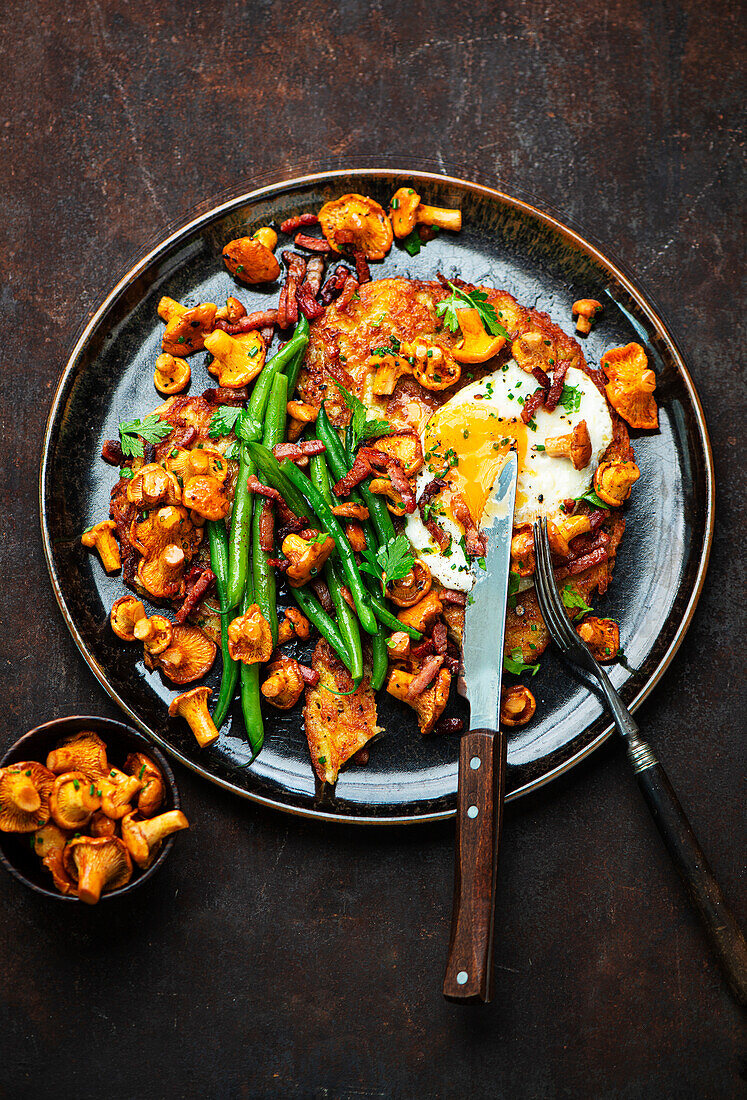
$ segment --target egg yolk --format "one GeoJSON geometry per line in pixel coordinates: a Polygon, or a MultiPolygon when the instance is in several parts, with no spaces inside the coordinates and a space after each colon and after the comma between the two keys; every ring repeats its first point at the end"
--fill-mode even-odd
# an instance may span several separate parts
{"type": "Polygon", "coordinates": [[[426,463],[436,476],[442,477],[454,491],[463,494],[476,525],[480,523],[488,497],[512,443],[516,445],[519,472],[523,468],[527,447],[527,428],[519,418],[501,418],[491,406],[474,402],[453,406],[445,405],[435,412],[428,424],[424,435],[426,463]]]}

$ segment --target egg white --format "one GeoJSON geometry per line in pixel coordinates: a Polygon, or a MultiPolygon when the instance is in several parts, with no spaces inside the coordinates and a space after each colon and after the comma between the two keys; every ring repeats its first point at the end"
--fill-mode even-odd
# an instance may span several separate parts
{"type": "MultiPolygon", "coordinates": [[[[562,500],[580,497],[589,489],[595,471],[613,436],[613,425],[605,399],[587,374],[575,368],[569,368],[564,384],[580,392],[578,408],[571,412],[559,405],[552,413],[540,408],[532,420],[536,430],[528,429],[525,460],[519,467],[514,526],[531,523],[537,515],[558,513],[562,500]],[[551,456],[536,447],[543,447],[546,438],[568,434],[582,420],[586,421],[592,445],[592,458],[584,470],[576,470],[568,458],[551,456]]],[[[437,517],[438,524],[453,538],[445,553],[435,545],[417,510],[406,518],[405,532],[414,549],[429,567],[433,577],[447,587],[460,591],[469,591],[473,583],[470,565],[462,543],[463,530],[447,515],[437,517]]],[[[444,411],[468,403],[480,402],[482,408],[489,407],[505,422],[520,417],[522,403],[537,389],[537,381],[511,360],[501,369],[463,388],[440,408],[439,417],[444,417],[444,411]]],[[[424,488],[438,474],[426,463],[417,478],[416,496],[420,496],[424,488]]],[[[421,437],[425,451],[426,424],[421,437]]],[[[505,434],[510,435],[510,422],[505,427],[505,434]]],[[[487,512],[492,498],[490,493],[486,507],[487,512]]]]}

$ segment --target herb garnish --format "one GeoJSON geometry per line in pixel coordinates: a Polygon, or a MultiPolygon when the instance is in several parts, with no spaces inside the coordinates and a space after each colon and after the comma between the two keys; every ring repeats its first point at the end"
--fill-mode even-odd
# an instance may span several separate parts
{"type": "Polygon", "coordinates": [[[495,336],[501,336],[510,341],[510,335],[497,318],[496,312],[492,304],[488,302],[486,292],[477,289],[468,294],[449,281],[452,292],[450,297],[439,303],[436,307],[436,311],[439,316],[443,316],[445,322],[452,332],[456,332],[459,327],[457,313],[459,309],[470,308],[476,309],[487,332],[495,336]]]}
{"type": "Polygon", "coordinates": [[[579,609],[573,616],[574,619],[578,619],[588,612],[593,610],[585,601],[572,584],[566,584],[562,590],[561,595],[564,606],[569,610],[575,609],[579,609]]]}
{"type": "Polygon", "coordinates": [[[503,661],[503,669],[515,675],[521,675],[527,672],[534,676],[540,668],[539,662],[535,664],[531,664],[523,662],[523,653],[522,648],[518,647],[511,650],[510,656],[504,656],[503,661]]]}
{"type": "Polygon", "coordinates": [[[581,402],[582,394],[579,387],[564,385],[559,402],[568,412],[575,412],[579,410],[581,402]]]}
{"type": "Polygon", "coordinates": [[[144,452],[142,440],[156,445],[173,430],[173,425],[161,419],[155,412],[141,419],[135,419],[120,423],[119,428],[120,439],[123,455],[133,457],[143,457],[144,452]]]}
{"type": "Polygon", "coordinates": [[[597,494],[594,490],[590,489],[579,497],[574,498],[575,501],[583,501],[593,506],[594,507],[609,510],[609,505],[604,502],[597,494]]]}
{"type": "Polygon", "coordinates": [[[403,533],[393,538],[390,538],[385,546],[381,546],[376,552],[369,548],[363,551],[364,562],[360,566],[360,570],[365,572],[381,582],[383,595],[388,582],[401,579],[407,576],[413,569],[415,560],[408,540],[403,533]]]}
{"type": "Polygon", "coordinates": [[[380,419],[367,419],[367,406],[341,384],[339,382],[335,382],[352,414],[350,425],[353,437],[353,449],[356,450],[362,441],[372,438],[377,438],[391,433],[392,429],[388,421],[380,419]]]}

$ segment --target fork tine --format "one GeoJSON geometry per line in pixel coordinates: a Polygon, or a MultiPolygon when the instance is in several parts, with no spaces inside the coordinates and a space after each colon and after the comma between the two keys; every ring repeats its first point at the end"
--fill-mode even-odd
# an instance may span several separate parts
{"type": "Polygon", "coordinates": [[[569,622],[555,583],[550,554],[545,517],[534,524],[535,542],[535,554],[539,584],[535,585],[542,615],[556,642],[566,648],[577,644],[578,639],[569,622]]]}

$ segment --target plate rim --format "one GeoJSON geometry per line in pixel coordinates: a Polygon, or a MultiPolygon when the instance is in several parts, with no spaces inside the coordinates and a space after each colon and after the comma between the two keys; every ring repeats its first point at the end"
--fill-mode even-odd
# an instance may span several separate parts
{"type": "MultiPolygon", "coordinates": [[[[287,191],[350,176],[367,177],[387,176],[407,180],[418,179],[465,188],[539,220],[547,227],[564,236],[610,272],[654,325],[658,337],[665,343],[673,357],[694,408],[704,462],[706,500],[704,533],[699,550],[699,564],[693,587],[674,636],[655,669],[628,706],[633,713],[655,689],[677,653],[691,623],[705,581],[713,539],[715,508],[715,475],[712,450],[703,406],[681,352],[651,295],[641,292],[623,268],[591,239],[540,206],[485,184],[441,173],[397,167],[350,167],[315,172],[280,180],[223,199],[214,205],[208,198],[209,208],[166,230],[166,236],[143,249],[84,324],[61,371],[52,399],[43,435],[38,489],[40,523],[45,560],[54,594],[64,620],[83,659],[105,691],[138,728],[176,760],[210,782],[250,802],[302,818],[344,825],[414,825],[447,820],[456,816],[456,806],[452,809],[388,816],[342,814],[291,805],[255,791],[249,791],[225,780],[188,758],[144,724],[108,680],[97,660],[89,653],[68,608],[55,567],[47,520],[47,491],[51,473],[50,454],[59,411],[76,368],[77,361],[99,321],[118,297],[151,263],[190,233],[233,208],[287,191]]],[[[616,729],[611,721],[590,743],[540,777],[527,782],[506,796],[506,802],[526,796],[570,771],[604,744],[616,729]]]]}

